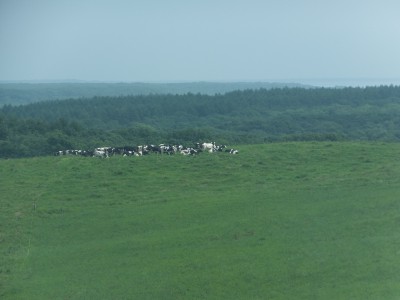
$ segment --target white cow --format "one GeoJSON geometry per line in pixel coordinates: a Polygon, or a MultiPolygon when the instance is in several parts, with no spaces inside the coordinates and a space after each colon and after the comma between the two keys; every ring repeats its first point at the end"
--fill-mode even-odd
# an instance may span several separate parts
{"type": "Polygon", "coordinates": [[[215,148],[215,142],[211,142],[213,143],[205,143],[201,144],[202,150],[207,151],[211,153],[214,152],[215,148]]]}
{"type": "Polygon", "coordinates": [[[143,146],[142,145],[138,146],[137,150],[138,149],[137,153],[138,155],[136,156],[142,156],[143,154],[143,146]]]}
{"type": "Polygon", "coordinates": [[[93,157],[98,157],[105,158],[107,157],[108,159],[109,155],[108,157],[108,152],[104,150],[99,150],[95,149],[93,153],[93,157]]]}

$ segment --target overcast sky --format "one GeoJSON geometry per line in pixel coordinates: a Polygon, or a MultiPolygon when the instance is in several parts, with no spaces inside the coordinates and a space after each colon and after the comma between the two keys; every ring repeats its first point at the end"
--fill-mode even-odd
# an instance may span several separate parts
{"type": "Polygon", "coordinates": [[[400,78],[400,1],[396,0],[236,0],[92,0],[0,0],[0,80],[59,80],[72,79],[94,81],[140,81],[144,82],[209,81],[303,81],[315,79],[324,80],[332,79],[347,80],[357,78],[385,80],[400,78]]]}

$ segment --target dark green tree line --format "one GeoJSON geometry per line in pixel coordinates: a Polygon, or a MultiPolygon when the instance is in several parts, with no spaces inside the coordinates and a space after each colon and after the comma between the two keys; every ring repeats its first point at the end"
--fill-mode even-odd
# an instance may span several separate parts
{"type": "Polygon", "coordinates": [[[60,101],[49,101],[17,106],[3,106],[0,110],[0,157],[39,155],[45,155],[62,148],[88,148],[100,145],[118,145],[148,143],[190,143],[196,141],[212,139],[231,144],[299,140],[365,140],[400,141],[400,87],[390,86],[381,87],[330,89],[326,88],[314,89],[293,88],[249,90],[232,92],[213,96],[197,94],[106,97],[96,97],[88,99],[72,99],[60,101]]]}

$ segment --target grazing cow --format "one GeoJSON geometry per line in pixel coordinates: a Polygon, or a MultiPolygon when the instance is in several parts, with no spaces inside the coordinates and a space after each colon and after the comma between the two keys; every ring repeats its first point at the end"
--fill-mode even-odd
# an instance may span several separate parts
{"type": "Polygon", "coordinates": [[[124,146],[124,151],[123,155],[126,156],[133,156],[137,154],[138,148],[135,146],[124,146]]]}
{"type": "Polygon", "coordinates": [[[169,155],[175,154],[178,150],[178,146],[168,145],[163,145],[161,148],[161,153],[165,153],[169,155]]]}
{"type": "Polygon", "coordinates": [[[95,157],[108,158],[109,156],[108,149],[109,151],[110,147],[99,147],[101,148],[96,148],[93,153],[93,157],[95,157]]]}
{"type": "Polygon", "coordinates": [[[232,149],[226,149],[225,152],[232,154],[237,154],[240,152],[238,150],[232,149]]]}
{"type": "Polygon", "coordinates": [[[137,155],[135,156],[142,156],[143,154],[143,146],[138,146],[137,149],[137,155]]]}
{"type": "Polygon", "coordinates": [[[214,149],[215,151],[222,152],[226,147],[226,145],[217,145],[219,146],[215,146],[214,149]]]}
{"type": "Polygon", "coordinates": [[[134,147],[129,146],[126,146],[122,147],[112,148],[111,153],[114,155],[130,156],[134,155],[135,151],[136,148],[134,147]]]}
{"type": "Polygon", "coordinates": [[[184,148],[180,150],[180,153],[184,155],[196,155],[198,152],[199,151],[193,148],[184,148]]]}
{"type": "Polygon", "coordinates": [[[201,146],[202,150],[207,151],[211,153],[214,152],[215,148],[215,142],[211,142],[213,143],[202,143],[201,146]]]}
{"type": "Polygon", "coordinates": [[[97,157],[104,158],[109,157],[107,152],[105,151],[94,150],[93,155],[93,157],[97,157]]]}
{"type": "Polygon", "coordinates": [[[161,151],[160,147],[152,144],[145,146],[147,147],[146,149],[151,153],[161,153],[161,151]]]}

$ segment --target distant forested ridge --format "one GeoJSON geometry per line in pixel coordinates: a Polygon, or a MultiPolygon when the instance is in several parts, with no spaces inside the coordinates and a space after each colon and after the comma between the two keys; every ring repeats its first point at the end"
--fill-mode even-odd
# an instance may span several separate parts
{"type": "Polygon", "coordinates": [[[248,82],[198,82],[176,83],[106,83],[66,82],[40,83],[28,83],[20,82],[12,83],[0,82],[0,106],[7,104],[15,105],[24,104],[48,100],[78,98],[90,98],[96,96],[108,96],[113,97],[117,96],[138,95],[161,94],[175,94],[198,93],[210,95],[220,94],[236,90],[255,89],[264,88],[266,89],[288,87],[307,87],[301,84],[291,83],[248,82]]]}
{"type": "Polygon", "coordinates": [[[235,144],[246,143],[259,143],[279,141],[361,140],[370,141],[400,141],[400,87],[394,86],[359,88],[318,88],[314,89],[294,88],[261,89],[229,92],[224,94],[209,95],[189,93],[180,95],[173,94],[109,97],[96,97],[88,99],[72,99],[60,101],[49,101],[17,106],[6,105],[0,109],[0,156],[29,155],[34,152],[42,155],[61,148],[84,148],[102,145],[121,145],[135,143],[187,143],[203,140],[214,139],[221,143],[235,144]]]}

